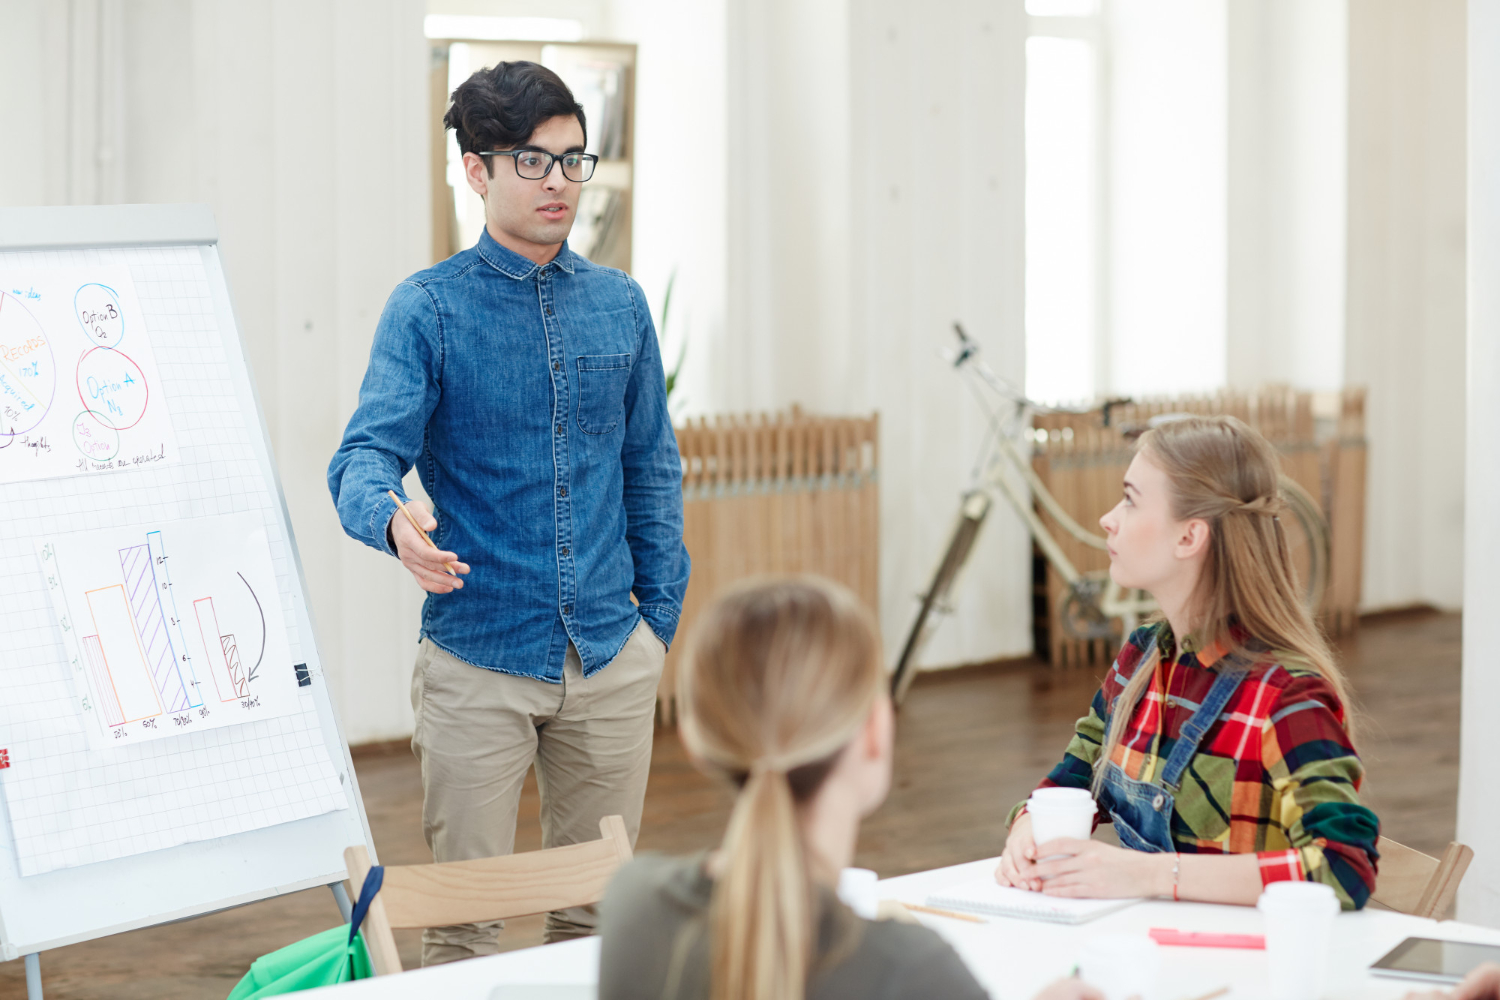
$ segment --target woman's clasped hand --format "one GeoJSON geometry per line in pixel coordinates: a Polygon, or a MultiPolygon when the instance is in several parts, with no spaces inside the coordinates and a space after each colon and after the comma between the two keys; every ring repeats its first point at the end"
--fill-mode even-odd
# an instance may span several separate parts
{"type": "Polygon", "coordinates": [[[1120,898],[1171,895],[1172,856],[1131,851],[1094,840],[1058,839],[1039,846],[1032,843],[1029,816],[1021,814],[1011,832],[995,876],[1000,884],[1065,897],[1092,898],[1120,898]]]}

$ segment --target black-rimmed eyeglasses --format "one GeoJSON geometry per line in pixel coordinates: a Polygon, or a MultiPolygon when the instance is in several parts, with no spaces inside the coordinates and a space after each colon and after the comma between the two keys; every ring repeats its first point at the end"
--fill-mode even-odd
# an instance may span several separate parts
{"type": "Polygon", "coordinates": [[[567,180],[578,183],[586,182],[591,178],[599,158],[598,155],[574,152],[555,154],[539,150],[522,149],[518,150],[479,151],[479,156],[506,156],[512,158],[517,175],[524,179],[540,180],[548,176],[555,162],[560,161],[563,175],[567,180]]]}

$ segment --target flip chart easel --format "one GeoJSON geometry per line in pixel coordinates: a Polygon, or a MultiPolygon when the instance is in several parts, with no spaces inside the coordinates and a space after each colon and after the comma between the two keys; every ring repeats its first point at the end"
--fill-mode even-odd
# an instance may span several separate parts
{"type": "MultiPolygon", "coordinates": [[[[126,268],[141,297],[133,337],[149,336],[160,371],[152,405],[167,407],[175,424],[174,461],[155,463],[147,452],[119,468],[80,465],[80,475],[0,484],[0,635],[0,798],[0,961],[25,956],[29,998],[41,1000],[40,951],[220,910],[320,885],[330,886],[347,920],[343,850],[356,843],[374,849],[351,761],[318,656],[295,540],[218,252],[216,226],[207,205],[0,208],[0,272],[126,268]],[[143,542],[130,553],[160,560],[158,540],[188,519],[232,515],[253,528],[274,569],[266,570],[287,638],[259,648],[289,653],[295,663],[265,662],[260,670],[295,670],[297,708],[291,714],[114,748],[84,747],[79,736],[89,697],[80,691],[78,655],[64,643],[58,619],[47,615],[47,586],[38,558],[38,540],[58,530],[141,527],[143,542]],[[285,768],[288,787],[299,789],[306,817],[203,840],[189,829],[118,830],[121,836],[153,837],[169,846],[83,863],[86,853],[38,862],[35,848],[17,843],[14,805],[44,767],[51,768],[59,805],[58,840],[69,841],[69,808],[117,776],[136,806],[159,799],[163,783],[191,809],[192,782],[213,765],[215,788],[230,787],[253,753],[264,783],[268,764],[293,760],[296,752],[320,764],[326,779],[318,801],[293,766],[285,768]],[[22,874],[22,853],[34,874],[22,874]]],[[[75,408],[73,355],[54,350],[49,356],[67,390],[43,397],[75,408]]],[[[225,669],[240,668],[230,684],[244,680],[233,635],[224,635],[225,669]]],[[[26,444],[42,450],[90,443],[55,439],[30,436],[26,444]]],[[[12,386],[25,386],[12,371],[29,359],[18,355],[7,368],[12,386]]],[[[24,799],[34,819],[36,798],[24,799]]],[[[224,709],[239,706],[232,691],[224,709]]]]}

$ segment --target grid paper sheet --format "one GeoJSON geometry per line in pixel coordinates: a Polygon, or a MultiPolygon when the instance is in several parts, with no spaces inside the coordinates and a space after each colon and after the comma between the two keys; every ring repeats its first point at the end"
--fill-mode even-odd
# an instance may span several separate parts
{"type": "Polygon", "coordinates": [[[305,660],[292,596],[295,568],[274,495],[258,461],[258,416],[243,413],[222,341],[206,269],[197,247],[0,253],[0,267],[33,268],[123,264],[129,266],[156,354],[181,456],[179,464],[121,471],[117,478],[75,477],[0,486],[0,699],[0,747],[8,751],[10,767],[0,772],[23,877],[239,833],[349,807],[340,776],[328,753],[310,689],[301,689],[299,711],[292,715],[110,750],[90,750],[69,675],[65,648],[36,559],[34,539],[81,529],[157,524],[218,514],[249,513],[258,516],[266,530],[292,658],[305,660]]]}

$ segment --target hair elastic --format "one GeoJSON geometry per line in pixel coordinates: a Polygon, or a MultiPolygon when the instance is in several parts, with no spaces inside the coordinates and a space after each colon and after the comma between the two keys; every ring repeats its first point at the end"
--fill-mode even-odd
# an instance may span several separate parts
{"type": "Polygon", "coordinates": [[[1266,495],[1247,502],[1243,502],[1232,510],[1255,514],[1263,514],[1276,517],[1285,510],[1285,503],[1279,496],[1271,495],[1266,495]]]}

